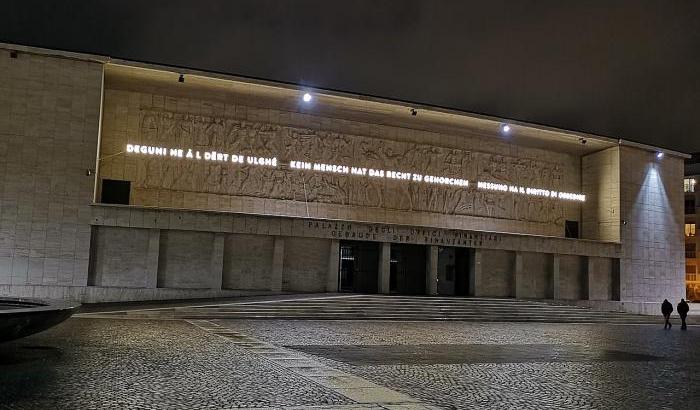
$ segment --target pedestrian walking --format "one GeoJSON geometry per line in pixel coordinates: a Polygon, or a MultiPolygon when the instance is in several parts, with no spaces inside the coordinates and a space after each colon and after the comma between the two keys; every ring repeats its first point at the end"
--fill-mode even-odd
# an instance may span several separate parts
{"type": "Polygon", "coordinates": [[[681,330],[687,330],[686,322],[686,318],[689,310],[689,306],[686,301],[682,298],[680,302],[677,306],[677,311],[682,321],[681,330]]]}
{"type": "Polygon", "coordinates": [[[666,299],[665,298],[661,306],[661,308],[662,314],[665,319],[665,322],[664,329],[670,329],[672,326],[669,320],[670,316],[673,311],[673,307],[671,303],[666,299]]]}

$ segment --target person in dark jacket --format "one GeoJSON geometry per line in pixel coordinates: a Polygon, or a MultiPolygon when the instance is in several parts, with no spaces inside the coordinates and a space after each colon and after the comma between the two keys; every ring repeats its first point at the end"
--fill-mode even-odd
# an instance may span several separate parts
{"type": "Polygon", "coordinates": [[[671,303],[666,299],[665,299],[662,304],[661,308],[662,314],[665,318],[665,322],[664,329],[669,328],[669,330],[672,326],[669,320],[670,316],[673,311],[673,307],[671,303]]]}
{"type": "Polygon", "coordinates": [[[686,318],[689,310],[689,306],[686,301],[682,298],[680,302],[677,306],[677,311],[682,321],[681,331],[682,330],[686,330],[687,329],[686,322],[686,318]]]}

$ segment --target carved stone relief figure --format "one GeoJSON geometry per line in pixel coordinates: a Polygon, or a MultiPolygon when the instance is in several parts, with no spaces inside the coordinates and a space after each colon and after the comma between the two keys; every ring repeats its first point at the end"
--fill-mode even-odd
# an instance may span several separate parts
{"type": "MultiPolygon", "coordinates": [[[[142,109],[138,136],[130,136],[130,141],[119,141],[119,145],[130,143],[206,151],[214,150],[226,153],[278,158],[281,164],[295,160],[418,173],[424,175],[442,176],[549,189],[561,190],[563,170],[561,164],[539,160],[390,140],[271,124],[256,123],[228,118],[176,113],[152,109],[142,109]]],[[[290,200],[461,215],[469,215],[561,224],[565,213],[563,202],[498,192],[477,191],[475,186],[464,188],[409,181],[399,181],[355,175],[343,175],[288,169],[283,165],[277,168],[255,167],[244,164],[225,164],[166,157],[130,157],[128,161],[135,161],[137,177],[132,182],[135,188],[161,189],[290,200]]],[[[106,134],[104,138],[124,138],[106,134]]]]}

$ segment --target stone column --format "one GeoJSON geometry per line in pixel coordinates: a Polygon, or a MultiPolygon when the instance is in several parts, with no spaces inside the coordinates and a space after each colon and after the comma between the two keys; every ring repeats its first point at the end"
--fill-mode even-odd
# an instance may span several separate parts
{"type": "Polygon", "coordinates": [[[273,251],[272,272],[271,279],[270,290],[274,292],[281,292],[282,288],[284,263],[284,237],[276,236],[274,238],[273,251]]]}
{"type": "Polygon", "coordinates": [[[383,294],[390,294],[390,261],[391,243],[384,242],[380,246],[379,264],[378,273],[378,293],[383,294]]]}
{"type": "Polygon", "coordinates": [[[432,245],[428,247],[427,251],[426,266],[426,295],[438,295],[438,246],[432,245]]]}
{"type": "Polygon", "coordinates": [[[552,298],[556,300],[560,298],[560,255],[554,253],[552,256],[553,259],[552,264],[552,275],[551,288],[552,286],[551,292],[552,298]]]}
{"type": "Polygon", "coordinates": [[[586,259],[586,269],[584,273],[584,284],[583,297],[587,300],[593,300],[592,297],[594,297],[592,290],[595,288],[591,286],[591,282],[595,276],[596,263],[595,262],[595,257],[587,256],[586,259]]]}
{"type": "Polygon", "coordinates": [[[146,260],[146,288],[156,288],[158,285],[159,253],[160,249],[160,229],[148,229],[148,244],[146,260]]]}
{"type": "Polygon", "coordinates": [[[524,270],[523,269],[523,256],[522,252],[516,252],[515,259],[515,270],[513,273],[513,294],[515,298],[519,298],[523,297],[521,289],[522,285],[520,283],[523,279],[524,270]]]}
{"type": "Polygon", "coordinates": [[[222,289],[223,270],[224,260],[224,241],[225,237],[224,233],[215,233],[214,236],[211,259],[211,289],[220,290],[222,289]]]}
{"type": "Polygon", "coordinates": [[[338,288],[340,255],[340,240],[330,240],[330,246],[329,261],[327,277],[326,288],[326,292],[338,292],[338,288]]]}
{"type": "Polygon", "coordinates": [[[470,255],[473,262],[469,268],[469,296],[481,296],[482,272],[482,250],[477,248],[470,250],[470,255]]]}

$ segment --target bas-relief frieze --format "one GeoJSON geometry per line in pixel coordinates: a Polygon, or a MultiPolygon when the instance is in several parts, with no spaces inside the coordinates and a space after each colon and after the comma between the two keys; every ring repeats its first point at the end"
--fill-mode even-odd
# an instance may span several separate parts
{"type": "MultiPolygon", "coordinates": [[[[279,158],[282,163],[291,160],[371,167],[452,177],[561,190],[563,171],[560,163],[390,140],[293,127],[147,109],[140,111],[139,136],[128,136],[130,142],[174,147],[178,146],[242,154],[279,158]]],[[[349,205],[375,208],[487,217],[563,225],[566,203],[544,198],[521,197],[495,192],[476,191],[476,187],[462,188],[414,183],[349,175],[339,175],[278,168],[264,168],[238,165],[196,162],[179,159],[141,157],[128,159],[135,162],[137,169],[133,187],[143,189],[161,189],[349,205]]]]}

